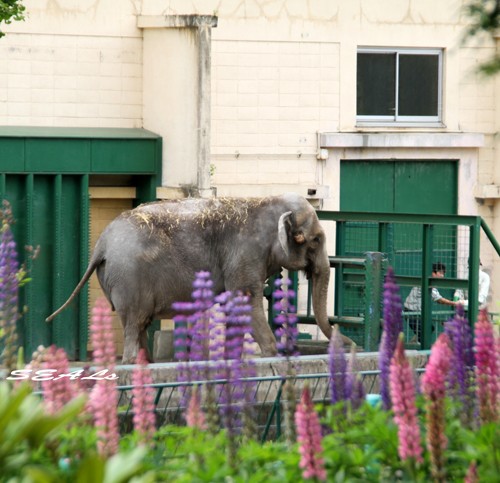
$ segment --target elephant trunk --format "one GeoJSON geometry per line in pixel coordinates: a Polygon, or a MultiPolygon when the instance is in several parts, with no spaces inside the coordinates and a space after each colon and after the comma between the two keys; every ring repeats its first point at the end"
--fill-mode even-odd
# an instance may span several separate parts
{"type": "MultiPolygon", "coordinates": [[[[327,308],[327,300],[330,275],[330,267],[328,257],[325,250],[324,255],[320,258],[324,259],[316,265],[312,278],[312,298],[313,308],[317,324],[325,336],[330,339],[332,335],[332,327],[328,319],[327,308]]],[[[343,344],[350,345],[355,344],[353,340],[341,334],[340,334],[343,344]]]]}
{"type": "Polygon", "coordinates": [[[330,269],[328,257],[325,249],[324,248],[322,255],[317,257],[315,268],[312,275],[312,300],[314,313],[317,323],[321,330],[328,339],[331,339],[332,328],[329,322],[327,312],[327,302],[328,288],[330,276],[330,269]]]}

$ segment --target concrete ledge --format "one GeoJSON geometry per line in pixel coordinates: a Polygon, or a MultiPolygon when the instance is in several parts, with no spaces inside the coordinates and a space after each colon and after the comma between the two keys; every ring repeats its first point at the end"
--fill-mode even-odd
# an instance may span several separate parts
{"type": "Polygon", "coordinates": [[[399,133],[382,133],[378,132],[374,133],[369,132],[365,133],[320,133],[320,148],[411,148],[415,149],[424,148],[478,148],[484,146],[484,135],[477,133],[417,133],[408,131],[399,133]]]}

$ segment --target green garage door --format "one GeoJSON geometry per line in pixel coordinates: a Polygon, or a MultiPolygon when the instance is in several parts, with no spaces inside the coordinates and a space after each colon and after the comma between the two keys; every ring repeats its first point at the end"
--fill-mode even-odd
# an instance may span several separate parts
{"type": "MultiPolygon", "coordinates": [[[[347,211],[432,214],[457,214],[457,160],[410,160],[406,161],[390,160],[385,161],[347,160],[341,162],[340,179],[340,211],[347,211]]],[[[422,227],[409,224],[389,226],[387,245],[389,261],[399,275],[421,276],[422,263],[422,227]]],[[[378,233],[377,228],[366,223],[349,223],[345,232],[345,237],[339,245],[343,247],[345,256],[362,256],[364,252],[378,249],[378,233]]],[[[447,276],[453,276],[456,272],[456,228],[443,226],[436,228],[434,233],[435,247],[433,255],[434,261],[441,261],[447,265],[447,276]]],[[[352,311],[354,316],[359,302],[359,287],[351,287],[343,285],[342,289],[346,308],[351,298],[352,311]]],[[[405,297],[408,289],[401,294],[405,297]]],[[[443,295],[451,295],[443,291],[443,295]]]]}
{"type": "Polygon", "coordinates": [[[54,344],[65,349],[71,359],[85,360],[87,347],[88,317],[88,304],[87,291],[82,289],[78,300],[48,325],[44,320],[67,299],[85,271],[89,256],[89,188],[96,178],[101,185],[108,180],[135,187],[137,195],[135,202],[139,203],[156,199],[156,187],[161,181],[161,138],[155,134],[141,129],[108,129],[18,128],[0,127],[0,199],[10,202],[15,222],[13,230],[21,262],[26,264],[30,281],[20,292],[20,310],[25,310],[18,324],[18,333],[28,359],[37,346],[54,344]],[[27,255],[24,246],[39,247],[38,256],[33,260],[27,255]]]}

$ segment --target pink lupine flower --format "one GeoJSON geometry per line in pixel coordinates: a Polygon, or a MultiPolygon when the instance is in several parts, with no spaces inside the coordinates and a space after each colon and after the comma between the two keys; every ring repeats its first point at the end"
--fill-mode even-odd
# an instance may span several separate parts
{"type": "Polygon", "coordinates": [[[95,365],[100,368],[111,370],[116,365],[116,353],[113,335],[112,319],[109,305],[105,298],[98,298],[92,310],[92,319],[90,328],[91,334],[91,338],[93,349],[93,360],[95,365]]]}
{"type": "Polygon", "coordinates": [[[59,377],[69,373],[69,364],[65,350],[52,345],[45,351],[44,360],[42,364],[42,368],[48,370],[53,370],[52,379],[47,380],[43,380],[41,384],[45,403],[47,410],[50,414],[54,414],[72,399],[77,393],[77,385],[67,377],[59,377]]]}
{"type": "Polygon", "coordinates": [[[499,378],[498,357],[496,353],[497,344],[495,341],[493,326],[485,309],[480,312],[475,328],[475,351],[477,386],[477,393],[479,404],[479,415],[482,423],[493,422],[498,420],[498,408],[500,395],[499,378]]]}
{"type": "Polygon", "coordinates": [[[479,479],[477,471],[477,465],[475,461],[473,461],[469,466],[469,467],[464,480],[464,483],[478,483],[479,479]]]}
{"type": "Polygon", "coordinates": [[[300,402],[297,406],[295,414],[295,419],[297,430],[297,439],[299,443],[299,450],[301,457],[299,466],[303,469],[302,475],[306,479],[316,478],[321,481],[326,481],[326,472],[324,466],[324,461],[321,455],[323,450],[322,445],[322,440],[321,427],[317,413],[314,409],[313,402],[311,398],[309,389],[306,385],[303,390],[300,402]]]}
{"type": "Polygon", "coordinates": [[[117,453],[119,442],[119,425],[117,412],[118,398],[118,393],[116,385],[116,380],[108,380],[102,379],[97,381],[90,394],[89,405],[94,418],[94,424],[97,429],[97,433],[98,439],[97,446],[99,454],[105,457],[111,456],[117,453]]]}
{"type": "Polygon", "coordinates": [[[398,453],[402,460],[413,459],[419,463],[423,463],[422,452],[422,447],[420,441],[420,432],[418,422],[417,410],[415,402],[415,387],[413,377],[413,371],[405,354],[403,337],[399,337],[394,355],[391,361],[389,381],[390,387],[390,394],[395,416],[395,421],[398,426],[398,434],[399,442],[398,453]]]}
{"type": "Polygon", "coordinates": [[[144,442],[151,438],[155,431],[155,416],[154,391],[152,387],[153,381],[144,349],[140,349],[136,362],[137,366],[134,369],[132,375],[132,383],[133,387],[132,392],[132,403],[134,415],[133,420],[134,427],[139,435],[140,440],[144,442]]]}
{"type": "Polygon", "coordinates": [[[189,427],[196,428],[202,430],[207,430],[207,425],[205,416],[201,408],[200,392],[198,386],[194,386],[192,391],[186,413],[186,422],[189,427]]]}
{"type": "Polygon", "coordinates": [[[444,400],[446,392],[446,380],[452,358],[452,352],[449,345],[449,337],[443,332],[433,345],[425,373],[422,378],[422,389],[427,403],[426,408],[427,444],[430,454],[432,476],[436,482],[446,482],[444,452],[447,446],[447,439],[445,435],[445,413],[444,400]]]}
{"type": "MultiPolygon", "coordinates": [[[[111,456],[117,452],[119,439],[119,428],[117,411],[118,395],[116,379],[100,379],[94,386],[91,392],[88,406],[93,415],[98,437],[98,452],[104,456],[111,456]]],[[[116,355],[113,337],[111,313],[110,308],[105,299],[97,299],[92,311],[92,322],[90,327],[94,362],[98,368],[113,371],[116,361],[116,355]]]]}

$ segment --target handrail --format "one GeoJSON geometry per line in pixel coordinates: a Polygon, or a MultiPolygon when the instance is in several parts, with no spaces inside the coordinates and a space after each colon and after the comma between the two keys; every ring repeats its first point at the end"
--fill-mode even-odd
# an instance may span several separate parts
{"type": "Polygon", "coordinates": [[[481,217],[481,227],[498,254],[500,257],[500,245],[493,234],[491,230],[484,220],[481,217]]]}

